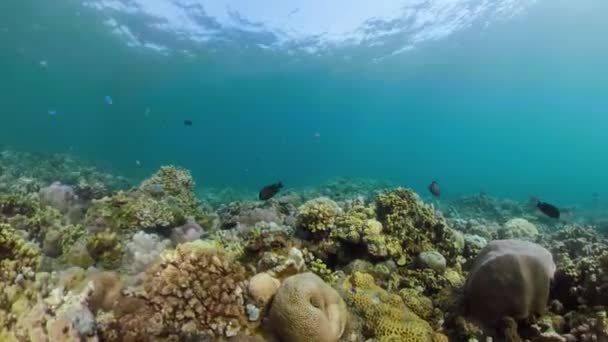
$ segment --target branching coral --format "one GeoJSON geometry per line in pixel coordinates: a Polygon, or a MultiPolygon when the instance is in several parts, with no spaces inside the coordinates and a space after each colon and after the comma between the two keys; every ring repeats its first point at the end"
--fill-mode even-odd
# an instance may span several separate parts
{"type": "Polygon", "coordinates": [[[5,224],[0,224],[0,282],[5,283],[9,283],[13,281],[18,274],[28,269],[35,270],[39,267],[41,259],[40,251],[37,246],[28,242],[13,228],[9,225],[5,224]]]}
{"type": "Polygon", "coordinates": [[[33,244],[26,241],[14,228],[9,225],[0,223],[0,324],[0,331],[8,323],[9,319],[8,313],[12,307],[17,306],[16,304],[24,293],[24,289],[20,285],[24,285],[25,277],[31,275],[39,268],[41,260],[41,254],[39,249],[33,244]]]}
{"type": "Polygon", "coordinates": [[[377,225],[372,221],[368,221],[367,230],[364,239],[372,255],[383,257],[390,256],[400,265],[404,265],[423,252],[432,250],[436,248],[448,259],[448,264],[454,263],[459,250],[461,251],[464,246],[462,236],[449,229],[441,218],[436,216],[432,208],[424,204],[412,190],[399,188],[398,189],[379,195],[376,200],[376,212],[381,225],[377,225]]]}
{"type": "Polygon", "coordinates": [[[18,194],[0,196],[0,222],[4,222],[9,224],[18,229],[22,229],[28,233],[30,238],[37,240],[41,242],[44,238],[45,233],[49,230],[54,229],[59,229],[63,224],[64,219],[60,212],[53,208],[40,205],[38,199],[28,195],[18,194]]]}
{"type": "Polygon", "coordinates": [[[162,334],[169,336],[180,336],[186,332],[203,332],[217,337],[228,336],[234,336],[247,328],[247,316],[245,309],[244,296],[248,277],[243,267],[231,259],[229,255],[215,248],[210,248],[202,242],[197,242],[179,245],[176,250],[164,256],[162,262],[151,270],[145,281],[144,286],[150,302],[158,316],[162,320],[163,330],[162,334]]]}
{"type": "Polygon", "coordinates": [[[118,235],[116,233],[108,231],[105,231],[88,236],[86,242],[87,249],[92,258],[98,262],[102,266],[106,269],[114,269],[118,267],[123,257],[124,250],[124,246],[118,235]]]}
{"type": "Polygon", "coordinates": [[[340,207],[335,202],[328,198],[324,197],[320,197],[307,202],[298,208],[298,213],[296,218],[298,226],[318,237],[325,237],[335,228],[337,216],[341,213],[340,207]]]}

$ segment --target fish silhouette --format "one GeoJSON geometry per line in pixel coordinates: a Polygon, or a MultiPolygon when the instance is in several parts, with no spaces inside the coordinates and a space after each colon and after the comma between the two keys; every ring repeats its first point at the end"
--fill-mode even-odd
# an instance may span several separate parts
{"type": "Polygon", "coordinates": [[[266,186],[261,189],[259,193],[259,199],[264,201],[269,199],[276,195],[283,186],[281,182],[279,182],[274,184],[266,186]]]}
{"type": "Polygon", "coordinates": [[[551,204],[544,202],[538,201],[536,205],[536,206],[541,212],[547,216],[552,218],[559,219],[560,215],[560,212],[558,208],[551,204]]]}

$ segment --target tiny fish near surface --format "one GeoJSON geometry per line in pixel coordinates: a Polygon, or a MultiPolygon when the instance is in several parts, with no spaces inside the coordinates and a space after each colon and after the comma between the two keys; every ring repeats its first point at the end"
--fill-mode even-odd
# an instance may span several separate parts
{"type": "Polygon", "coordinates": [[[436,181],[432,181],[432,182],[429,186],[429,190],[435,197],[439,197],[440,195],[440,189],[439,185],[436,181]]]}
{"type": "Polygon", "coordinates": [[[558,208],[548,203],[538,201],[536,206],[542,213],[552,218],[559,219],[560,215],[560,212],[558,208]]]}
{"type": "Polygon", "coordinates": [[[283,186],[281,182],[279,182],[274,184],[266,186],[261,189],[259,193],[259,199],[264,201],[269,199],[276,195],[283,186]]]}

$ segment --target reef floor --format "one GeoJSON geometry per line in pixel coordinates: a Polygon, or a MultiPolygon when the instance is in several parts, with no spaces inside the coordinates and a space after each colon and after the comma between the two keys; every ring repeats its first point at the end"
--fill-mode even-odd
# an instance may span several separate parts
{"type": "Polygon", "coordinates": [[[603,233],[606,220],[581,214],[557,220],[542,215],[533,204],[477,194],[438,203],[426,202],[412,190],[377,181],[342,179],[309,190],[280,192],[268,201],[241,199],[229,190],[195,194],[195,182],[189,171],[175,166],[164,166],[141,182],[134,182],[62,155],[35,155],[4,150],[0,155],[0,341],[257,341],[292,342],[389,341],[421,342],[430,341],[608,341],[608,242],[603,233]]]}

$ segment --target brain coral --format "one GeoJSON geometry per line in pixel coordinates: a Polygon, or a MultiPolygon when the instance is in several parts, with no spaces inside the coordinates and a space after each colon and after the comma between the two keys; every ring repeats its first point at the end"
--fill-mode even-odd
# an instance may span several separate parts
{"type": "Polygon", "coordinates": [[[556,268],[551,253],[544,248],[534,243],[520,240],[496,240],[489,243],[478,255],[470,272],[465,287],[465,296],[469,314],[490,329],[507,315],[516,319],[523,319],[535,314],[541,314],[545,309],[549,294],[550,284],[556,268]]]}
{"type": "Polygon", "coordinates": [[[247,317],[245,310],[244,296],[247,285],[246,281],[248,277],[243,267],[222,251],[209,246],[200,240],[192,243],[181,244],[173,251],[164,256],[160,264],[152,268],[144,283],[144,287],[150,302],[162,321],[163,331],[162,335],[177,336],[186,333],[202,332],[215,337],[234,336],[246,329],[247,317]]]}
{"type": "Polygon", "coordinates": [[[282,341],[299,342],[337,342],[344,332],[348,317],[348,313],[344,302],[337,292],[314,273],[303,273],[286,278],[274,298],[269,314],[269,324],[271,329],[282,341]]]}

